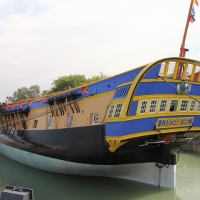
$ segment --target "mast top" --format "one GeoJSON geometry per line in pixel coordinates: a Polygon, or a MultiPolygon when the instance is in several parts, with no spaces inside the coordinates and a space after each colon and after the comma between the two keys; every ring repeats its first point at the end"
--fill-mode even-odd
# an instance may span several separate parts
{"type": "MultiPolygon", "coordinates": [[[[190,50],[185,48],[185,43],[188,29],[190,20],[190,17],[192,9],[194,2],[194,0],[191,0],[191,1],[190,5],[187,19],[185,28],[183,37],[181,46],[180,51],[179,57],[185,57],[186,51],[188,51],[190,50]]],[[[196,4],[196,1],[195,2],[196,4]]]]}

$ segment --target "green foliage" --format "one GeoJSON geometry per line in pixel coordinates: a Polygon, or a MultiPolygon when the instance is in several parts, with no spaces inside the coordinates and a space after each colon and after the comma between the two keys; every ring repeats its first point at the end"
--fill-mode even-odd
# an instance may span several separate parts
{"type": "Polygon", "coordinates": [[[13,93],[12,97],[9,97],[9,101],[11,102],[15,102],[23,100],[29,99],[40,96],[45,96],[46,94],[50,94],[56,92],[62,91],[67,89],[77,87],[82,85],[87,84],[98,81],[102,80],[108,77],[108,76],[102,73],[99,74],[101,75],[94,75],[89,78],[86,78],[85,75],[77,74],[66,76],[59,77],[58,79],[53,80],[53,84],[52,82],[53,87],[49,90],[44,90],[41,95],[40,93],[40,89],[39,85],[35,85],[30,87],[30,88],[23,87],[18,89],[18,90],[13,93]]]}
{"type": "Polygon", "coordinates": [[[35,86],[31,86],[29,89],[28,94],[28,98],[32,98],[40,96],[40,86],[38,85],[33,85],[35,86]]]}
{"type": "Polygon", "coordinates": [[[57,92],[71,88],[72,88],[85,84],[87,80],[85,76],[86,75],[82,75],[76,74],[74,75],[64,76],[57,78],[59,79],[53,80],[53,81],[52,85],[54,86],[50,89],[49,94],[52,93],[57,92]]]}
{"type": "Polygon", "coordinates": [[[32,86],[29,88],[24,87],[20,88],[16,91],[13,93],[12,97],[9,97],[9,101],[11,102],[15,102],[27,99],[29,99],[40,96],[40,89],[39,85],[35,85],[33,86],[32,86]]]}
{"type": "Polygon", "coordinates": [[[99,74],[101,75],[94,75],[87,79],[85,76],[85,75],[78,74],[66,76],[59,77],[59,78],[55,80],[54,79],[52,84],[53,86],[49,91],[48,93],[50,94],[56,92],[57,92],[71,88],[77,87],[86,84],[91,83],[93,82],[102,80],[108,77],[102,73],[99,74]]]}
{"type": "Polygon", "coordinates": [[[94,75],[87,79],[87,83],[90,83],[102,80],[108,78],[108,76],[104,74],[101,72],[100,71],[100,75],[94,75]]]}
{"type": "Polygon", "coordinates": [[[48,94],[49,92],[49,90],[43,90],[41,94],[41,96],[44,96],[48,94]]]}

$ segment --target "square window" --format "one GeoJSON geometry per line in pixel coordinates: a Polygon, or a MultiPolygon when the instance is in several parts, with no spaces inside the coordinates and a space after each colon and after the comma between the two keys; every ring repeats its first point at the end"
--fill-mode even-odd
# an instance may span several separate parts
{"type": "Polygon", "coordinates": [[[94,113],[92,116],[92,125],[98,124],[99,113],[98,115],[98,113],[94,113]]]}
{"type": "Polygon", "coordinates": [[[197,112],[200,112],[200,102],[196,105],[198,105],[197,108],[197,112]]]}
{"type": "Polygon", "coordinates": [[[145,114],[146,113],[147,105],[148,101],[147,100],[143,100],[142,102],[141,100],[140,109],[140,114],[145,114]]]}
{"type": "Polygon", "coordinates": [[[116,107],[115,111],[114,118],[118,118],[120,116],[122,109],[122,105],[124,104],[121,103],[119,104],[117,104],[116,107]]]}
{"type": "Polygon", "coordinates": [[[177,100],[171,100],[169,110],[169,112],[173,112],[177,111],[178,106],[178,102],[180,101],[177,100]]]}
{"type": "Polygon", "coordinates": [[[193,112],[194,112],[195,108],[196,102],[195,100],[192,100],[190,104],[190,111],[193,112]]]}
{"type": "Polygon", "coordinates": [[[73,124],[73,116],[68,116],[68,127],[71,127],[73,124]]]}
{"type": "Polygon", "coordinates": [[[159,112],[166,112],[167,102],[169,100],[162,100],[161,99],[160,104],[159,112]]]}
{"type": "Polygon", "coordinates": [[[111,118],[114,111],[115,105],[111,105],[109,110],[107,118],[111,118]]]}
{"type": "Polygon", "coordinates": [[[186,112],[188,107],[188,102],[190,101],[186,100],[182,100],[181,104],[180,111],[185,112],[186,112]]]}
{"type": "Polygon", "coordinates": [[[149,113],[155,113],[156,111],[157,104],[157,100],[151,100],[149,111],[149,113]]]}
{"type": "Polygon", "coordinates": [[[51,127],[52,125],[52,118],[49,118],[47,123],[47,127],[51,127]]]}

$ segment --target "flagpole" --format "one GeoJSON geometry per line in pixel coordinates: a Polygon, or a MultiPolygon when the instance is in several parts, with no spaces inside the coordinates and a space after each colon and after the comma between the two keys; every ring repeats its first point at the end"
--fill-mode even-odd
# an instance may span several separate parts
{"type": "Polygon", "coordinates": [[[181,45],[179,57],[185,57],[186,51],[187,51],[189,50],[185,48],[185,42],[187,34],[189,24],[191,11],[192,9],[193,4],[193,0],[191,0],[190,6],[187,19],[184,33],[182,43],[181,45]]]}
{"type": "MultiPolygon", "coordinates": [[[[185,57],[186,51],[187,51],[189,50],[185,48],[185,42],[186,38],[189,25],[190,17],[193,4],[193,0],[191,0],[190,6],[187,19],[185,28],[183,37],[181,46],[180,51],[179,57],[185,57]]],[[[181,79],[181,73],[184,66],[183,67],[183,63],[181,63],[180,62],[178,71],[177,75],[177,79],[181,79]]]]}

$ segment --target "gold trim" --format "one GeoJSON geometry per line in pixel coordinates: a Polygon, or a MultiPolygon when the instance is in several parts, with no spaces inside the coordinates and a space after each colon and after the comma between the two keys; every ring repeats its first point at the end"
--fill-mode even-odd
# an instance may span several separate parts
{"type": "Polygon", "coordinates": [[[199,133],[195,135],[194,138],[196,138],[200,136],[200,133],[199,133]]]}
{"type": "Polygon", "coordinates": [[[166,77],[168,72],[169,66],[169,62],[168,60],[165,64],[165,68],[164,71],[163,76],[166,77]]]}
{"type": "Polygon", "coordinates": [[[132,80],[131,82],[128,82],[118,85],[117,88],[128,85],[132,84],[132,80]]]}
{"type": "Polygon", "coordinates": [[[196,65],[193,65],[192,74],[191,72],[190,80],[193,80],[194,78],[195,71],[196,69],[196,65]]]}
{"type": "Polygon", "coordinates": [[[194,62],[196,64],[200,62],[198,61],[197,61],[189,59],[177,57],[171,57],[169,58],[165,58],[154,62],[149,64],[140,71],[140,72],[134,80],[130,88],[124,103],[125,103],[124,108],[122,115],[122,117],[126,117],[127,114],[130,107],[131,100],[134,95],[137,88],[143,79],[144,77],[149,71],[151,69],[157,65],[162,63],[165,62],[170,62],[174,61],[188,63],[192,63],[194,62]]]}
{"type": "MultiPolygon", "coordinates": [[[[148,82],[146,83],[151,82],[163,82],[163,80],[159,78],[160,79],[144,79],[140,82],[145,83],[148,82]]],[[[174,83],[178,83],[182,82],[182,80],[178,80],[174,79],[165,78],[165,80],[171,83],[174,82],[174,83]]],[[[193,81],[189,80],[191,81],[187,81],[191,84],[196,85],[200,85],[200,82],[193,81]]]]}
{"type": "Polygon", "coordinates": [[[184,70],[182,76],[184,78],[186,78],[186,75],[188,67],[188,63],[186,63],[184,67],[184,70]]]}
{"type": "MultiPolygon", "coordinates": [[[[180,128],[170,129],[162,130],[162,132],[158,131],[153,131],[137,133],[127,135],[123,136],[107,136],[105,137],[106,141],[111,140],[116,140],[120,141],[127,140],[140,137],[147,136],[156,135],[172,133],[172,132],[176,133],[181,132],[188,131],[188,127],[184,127],[186,128],[180,128]]],[[[194,131],[200,131],[200,127],[194,127],[189,130],[189,132],[194,131]]]]}
{"type": "Polygon", "coordinates": [[[110,152],[114,152],[121,146],[126,143],[128,142],[126,141],[127,142],[122,142],[119,140],[107,140],[106,138],[106,141],[109,145],[110,147],[109,148],[110,152]]]}
{"type": "Polygon", "coordinates": [[[177,127],[192,126],[194,119],[194,117],[186,117],[182,118],[158,118],[156,122],[156,130],[160,129],[175,128],[177,127]],[[160,123],[160,127],[159,125],[160,123]]]}
{"type": "MultiPolygon", "coordinates": [[[[151,100],[151,99],[156,98],[160,99],[163,98],[167,98],[171,99],[169,98],[182,99],[186,99],[190,100],[192,99],[186,96],[182,96],[178,94],[164,94],[158,95],[160,94],[156,95],[158,94],[152,95],[151,93],[151,95],[135,96],[134,96],[132,100],[134,101],[136,100],[147,99],[147,98],[151,100]]],[[[200,96],[198,96],[192,95],[192,97],[198,100],[199,99],[200,101],[200,96]]]]}
{"type": "Polygon", "coordinates": [[[126,121],[137,120],[149,118],[164,117],[168,117],[181,116],[185,115],[183,116],[200,116],[200,111],[199,113],[191,112],[180,112],[174,113],[174,114],[170,112],[171,113],[164,112],[163,113],[159,113],[155,114],[155,113],[143,115],[127,116],[127,117],[111,118],[106,118],[105,122],[121,122],[126,121]]]}
{"type": "Polygon", "coordinates": [[[177,76],[179,66],[179,62],[176,62],[176,63],[173,75],[174,76],[172,76],[174,80],[177,76]]]}

